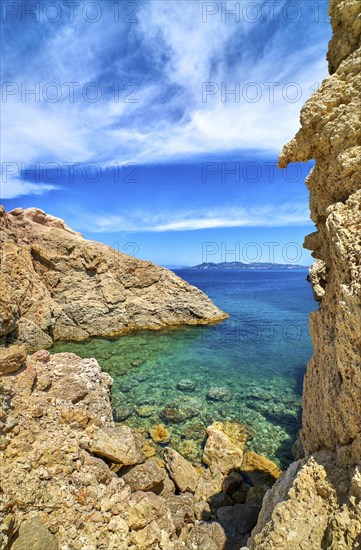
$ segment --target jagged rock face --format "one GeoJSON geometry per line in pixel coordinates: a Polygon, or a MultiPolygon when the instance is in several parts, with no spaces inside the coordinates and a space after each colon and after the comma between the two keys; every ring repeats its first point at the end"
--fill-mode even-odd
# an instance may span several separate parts
{"type": "Polygon", "coordinates": [[[224,319],[227,315],[221,311],[199,290],[185,282],[173,273],[146,261],[142,261],[118,252],[106,245],[86,240],[78,233],[67,227],[63,221],[34,208],[23,210],[18,208],[8,213],[0,206],[0,286],[2,290],[0,301],[0,345],[7,345],[16,341],[24,343],[29,351],[50,346],[54,340],[81,340],[94,336],[116,336],[133,329],[147,328],[154,329],[181,324],[204,324],[224,319]]]}
{"type": "Polygon", "coordinates": [[[292,463],[286,472],[265,496],[257,525],[252,534],[250,545],[251,550],[297,550],[301,548],[305,550],[331,549],[338,550],[356,549],[360,547],[361,539],[361,478],[359,470],[350,471],[344,469],[332,452],[321,451],[313,457],[292,463]]]}
{"type": "Polygon", "coordinates": [[[284,147],[279,163],[282,168],[290,162],[316,160],[316,164],[306,181],[310,194],[311,217],[318,230],[306,238],[305,246],[312,250],[316,261],[311,270],[310,277],[316,299],[320,302],[319,309],[310,315],[310,329],[314,347],[314,354],[307,368],[303,392],[303,412],[301,438],[306,458],[292,464],[265,496],[259,519],[248,545],[252,550],[288,550],[328,548],[340,550],[361,548],[361,336],[361,73],[361,5],[359,0],[330,0],[330,11],[334,34],[329,46],[328,60],[331,75],[305,105],[301,113],[301,129],[293,140],[284,147]]]}
{"type": "Polygon", "coordinates": [[[360,2],[333,0],[330,7],[334,36],[330,44],[329,58],[333,73],[304,106],[301,113],[301,129],[296,136],[284,149],[280,158],[280,165],[285,166],[290,162],[316,159],[316,165],[306,181],[310,192],[311,218],[315,222],[317,231],[306,238],[306,246],[313,251],[313,256],[318,259],[311,273],[311,279],[320,303],[319,309],[310,316],[310,328],[314,346],[314,355],[308,367],[304,385],[302,441],[307,454],[323,448],[334,450],[341,445],[354,445],[351,461],[354,465],[361,457],[361,312],[361,100],[360,96],[361,82],[361,17],[356,18],[356,10],[360,11],[360,2]]]}

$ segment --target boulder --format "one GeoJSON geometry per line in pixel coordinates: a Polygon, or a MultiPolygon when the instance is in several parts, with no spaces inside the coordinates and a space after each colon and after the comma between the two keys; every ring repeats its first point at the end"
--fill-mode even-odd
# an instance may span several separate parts
{"type": "Polygon", "coordinates": [[[116,427],[102,428],[96,431],[90,446],[90,450],[94,455],[107,459],[112,462],[124,465],[132,465],[139,464],[145,461],[145,456],[141,449],[145,443],[145,438],[137,432],[126,426],[118,426],[116,427]]]}
{"type": "Polygon", "coordinates": [[[170,477],[174,482],[179,491],[184,492],[188,491],[194,493],[199,479],[199,475],[196,469],[181,455],[176,451],[166,446],[164,453],[164,461],[170,477]]]}
{"type": "Polygon", "coordinates": [[[194,497],[188,493],[180,495],[171,495],[166,498],[166,504],[171,513],[172,520],[177,531],[181,529],[185,524],[192,523],[194,522],[194,508],[195,504],[194,497]]]}
{"type": "Polygon", "coordinates": [[[177,405],[178,406],[166,407],[161,411],[161,415],[164,421],[168,423],[174,423],[178,424],[183,422],[197,415],[197,411],[193,408],[189,406],[185,406],[177,405]]]}
{"type": "Polygon", "coordinates": [[[32,519],[24,522],[20,528],[18,537],[11,546],[12,550],[58,550],[59,546],[56,538],[48,529],[42,521],[37,518],[32,519]]]}
{"type": "Polygon", "coordinates": [[[203,462],[213,470],[218,469],[224,474],[228,473],[233,469],[237,469],[241,468],[243,460],[243,448],[248,438],[243,425],[236,422],[216,422],[207,428],[207,436],[208,436],[203,455],[203,462]]]}
{"type": "Polygon", "coordinates": [[[132,493],[124,504],[124,509],[121,515],[126,521],[131,531],[137,531],[142,529],[155,520],[160,525],[167,528],[170,533],[174,532],[174,527],[170,518],[170,513],[166,506],[165,500],[151,492],[147,492],[137,491],[139,492],[132,493]]]}
{"type": "Polygon", "coordinates": [[[16,371],[20,369],[22,365],[26,362],[26,353],[24,345],[13,345],[7,348],[0,347],[0,375],[9,374],[16,371]]]}
{"type": "Polygon", "coordinates": [[[195,494],[195,497],[198,502],[202,501],[206,501],[213,496],[221,492],[222,490],[223,474],[217,469],[211,472],[211,469],[204,469],[197,483],[195,494]]]}
{"type": "Polygon", "coordinates": [[[222,487],[225,492],[232,495],[232,494],[240,489],[243,483],[243,479],[241,474],[237,472],[232,472],[228,475],[227,475],[223,481],[223,483],[222,487]]]}
{"type": "Polygon", "coordinates": [[[142,529],[138,531],[132,532],[130,537],[130,541],[134,546],[138,550],[148,550],[152,549],[159,548],[158,544],[161,540],[161,529],[156,521],[152,521],[152,522],[142,529]]]}
{"type": "Polygon", "coordinates": [[[242,471],[247,473],[248,476],[254,485],[257,485],[265,483],[271,485],[280,477],[281,473],[277,465],[270,460],[252,451],[247,451],[244,455],[242,465],[242,471]]]}
{"type": "Polygon", "coordinates": [[[193,526],[189,532],[184,532],[183,536],[180,536],[180,540],[183,544],[176,547],[178,549],[183,548],[186,550],[202,549],[207,550],[217,550],[229,548],[227,545],[228,539],[226,534],[220,524],[216,522],[209,523],[202,523],[193,526]]]}
{"type": "Polygon", "coordinates": [[[151,491],[157,494],[159,494],[163,488],[163,482],[167,476],[164,468],[160,468],[158,464],[155,460],[149,460],[143,464],[137,465],[131,468],[127,473],[122,476],[125,482],[130,486],[132,491],[151,491]]]}

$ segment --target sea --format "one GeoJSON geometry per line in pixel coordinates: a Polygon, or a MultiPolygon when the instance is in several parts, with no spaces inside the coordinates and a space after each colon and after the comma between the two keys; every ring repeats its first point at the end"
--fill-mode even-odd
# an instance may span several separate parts
{"type": "Polygon", "coordinates": [[[271,459],[283,470],[292,460],[292,447],[301,425],[301,404],[302,385],[307,363],[312,355],[312,345],[308,328],[308,315],[316,307],[306,270],[219,270],[181,269],[174,271],[181,277],[204,292],[223,310],[229,314],[229,318],[212,326],[187,326],[169,330],[136,332],[114,339],[95,338],[83,343],[61,342],[55,344],[51,353],[70,351],[82,357],[95,357],[103,369],[113,377],[112,403],[115,420],[140,430],[148,438],[150,428],[157,424],[163,424],[169,432],[169,441],[155,448],[160,455],[165,444],[172,446],[195,464],[200,463],[206,435],[206,427],[216,421],[235,421],[243,424],[249,436],[247,447],[271,459]]]}

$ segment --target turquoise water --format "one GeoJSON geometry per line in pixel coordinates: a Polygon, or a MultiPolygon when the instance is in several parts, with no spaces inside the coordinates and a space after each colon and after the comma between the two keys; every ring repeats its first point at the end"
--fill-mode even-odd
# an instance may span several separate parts
{"type": "Polygon", "coordinates": [[[306,280],[307,272],[266,271],[216,271],[178,270],[178,274],[207,293],[219,307],[231,314],[228,319],[216,325],[205,327],[186,327],[172,330],[154,331],[141,331],[115,339],[93,339],[84,343],[56,343],[51,352],[71,351],[83,357],[95,357],[103,369],[113,377],[113,407],[115,419],[142,430],[146,436],[152,426],[161,422],[171,433],[170,444],[195,463],[201,458],[206,426],[217,420],[236,420],[246,425],[250,436],[249,447],[273,460],[283,468],[292,460],[291,449],[300,425],[302,381],[307,363],[313,351],[308,331],[308,314],[315,306],[310,285],[306,280]]]}

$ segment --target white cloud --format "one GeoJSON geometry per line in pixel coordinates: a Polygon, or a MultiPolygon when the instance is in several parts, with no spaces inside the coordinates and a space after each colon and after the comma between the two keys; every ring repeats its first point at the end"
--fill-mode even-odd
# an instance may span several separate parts
{"type": "MultiPolygon", "coordinates": [[[[147,83],[140,82],[139,103],[115,103],[111,95],[104,95],[98,103],[61,101],[57,103],[27,101],[22,104],[18,93],[3,104],[2,132],[9,137],[2,151],[3,161],[30,164],[34,162],[98,162],[105,166],[115,162],[160,162],[205,152],[209,154],[244,149],[263,149],[277,153],[298,129],[300,107],[311,92],[310,87],[326,75],[326,62],[320,59],[320,45],[314,44],[315,52],[300,52],[300,58],[308,55],[315,60],[307,64],[295,62],[283,43],[282,27],[257,61],[249,61],[244,56],[227,68],[230,41],[240,35],[247,45],[255,25],[221,23],[219,18],[210,18],[207,24],[202,22],[201,2],[180,1],[167,3],[154,0],[140,5],[138,24],[134,24],[131,32],[141,37],[144,52],[162,75],[147,83]],[[202,102],[202,84],[207,81],[226,84],[231,89],[238,80],[242,87],[248,82],[257,82],[263,96],[254,104],[242,96],[237,104],[230,98],[222,104],[220,91],[206,102],[202,102]],[[291,81],[297,82],[303,96],[295,103],[287,102],[282,95],[283,86],[291,81]],[[271,103],[265,82],[281,82],[275,89],[275,101],[271,103]],[[177,93],[159,101],[170,85],[177,86],[177,93]],[[183,116],[173,118],[178,110],[183,116]]],[[[30,89],[34,82],[59,82],[65,95],[64,82],[75,81],[82,85],[96,80],[103,70],[113,71],[115,81],[132,59],[131,50],[109,60],[109,67],[100,66],[100,55],[108,48],[132,40],[132,34],[127,35],[129,29],[109,22],[108,16],[93,25],[82,21],[58,29],[54,24],[54,33],[45,40],[43,48],[36,53],[34,63],[23,64],[16,77],[16,82],[26,82],[30,89]]],[[[3,198],[36,192],[36,185],[18,180],[3,184],[3,198]]],[[[40,182],[42,193],[54,187],[40,182]]]]}
{"type": "Polygon", "coordinates": [[[2,182],[0,184],[0,195],[1,199],[12,199],[20,196],[27,195],[42,195],[52,190],[59,189],[56,185],[40,183],[33,183],[14,178],[8,177],[6,183],[2,182]]]}
{"type": "Polygon", "coordinates": [[[180,231],[234,227],[253,227],[257,226],[276,227],[291,225],[304,225],[309,223],[309,209],[304,203],[289,204],[285,203],[280,205],[266,205],[249,208],[241,207],[223,207],[212,209],[194,211],[190,210],[184,210],[153,215],[148,212],[129,212],[125,215],[113,215],[106,213],[96,213],[88,214],[77,212],[71,224],[78,230],[93,233],[105,233],[122,232],[129,233],[152,232],[180,231]]]}

